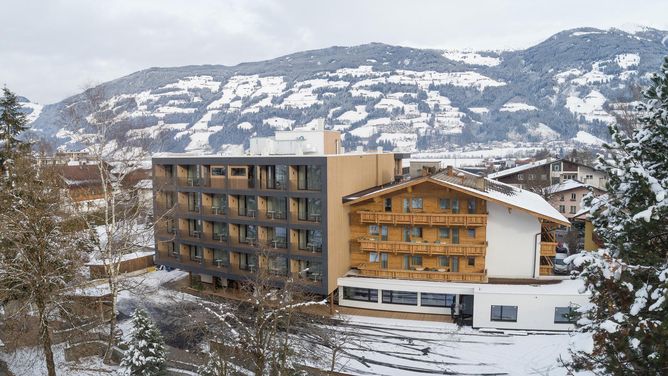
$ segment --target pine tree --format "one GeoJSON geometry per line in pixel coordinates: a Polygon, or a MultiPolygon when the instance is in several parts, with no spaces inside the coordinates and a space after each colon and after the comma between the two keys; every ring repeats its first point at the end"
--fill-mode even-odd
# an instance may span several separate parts
{"type": "Polygon", "coordinates": [[[10,156],[12,151],[19,149],[25,150],[29,144],[18,139],[18,135],[28,129],[26,115],[21,111],[22,107],[19,103],[16,95],[4,86],[3,91],[3,96],[0,100],[0,142],[4,143],[0,154],[0,159],[4,160],[10,156]]]}
{"type": "Polygon", "coordinates": [[[579,308],[578,327],[580,331],[591,333],[593,337],[593,348],[573,353],[570,366],[576,370],[590,370],[597,374],[620,374],[665,375],[668,371],[668,262],[668,60],[667,56],[659,73],[653,76],[651,86],[644,92],[645,100],[638,108],[638,124],[630,136],[615,125],[610,128],[613,140],[607,147],[612,155],[612,159],[599,158],[598,166],[608,175],[607,194],[598,199],[589,197],[584,201],[589,207],[597,233],[604,241],[605,247],[592,254],[579,256],[574,262],[584,266],[581,276],[592,295],[591,306],[579,308]]]}
{"type": "Polygon", "coordinates": [[[164,342],[159,330],[151,320],[143,309],[136,309],[132,318],[133,327],[130,340],[126,343],[128,347],[121,362],[121,367],[124,368],[125,375],[132,376],[154,376],[166,374],[166,354],[164,342]]]}

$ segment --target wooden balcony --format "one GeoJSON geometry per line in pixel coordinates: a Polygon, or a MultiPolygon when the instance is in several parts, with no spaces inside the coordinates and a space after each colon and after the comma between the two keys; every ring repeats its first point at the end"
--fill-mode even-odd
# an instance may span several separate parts
{"type": "Polygon", "coordinates": [[[487,214],[456,214],[434,213],[404,213],[382,212],[377,212],[359,211],[361,223],[404,225],[417,225],[440,226],[485,226],[487,222],[487,214]]]}
{"type": "Polygon", "coordinates": [[[549,276],[553,275],[553,266],[547,265],[540,265],[539,270],[539,275],[542,276],[549,276]]]}
{"type": "Polygon", "coordinates": [[[556,248],[558,243],[554,242],[546,242],[542,241],[540,244],[540,256],[550,257],[554,257],[556,254],[556,248]]]}
{"type": "Polygon", "coordinates": [[[369,277],[412,280],[437,281],[470,282],[487,282],[487,277],[486,270],[480,273],[460,272],[432,271],[407,270],[393,269],[382,269],[377,265],[362,264],[356,267],[360,272],[360,276],[369,277]]]}
{"type": "Polygon", "coordinates": [[[485,256],[486,252],[487,244],[460,244],[404,242],[392,241],[386,241],[364,238],[358,239],[361,251],[397,253],[435,255],[472,256],[485,256]]]}

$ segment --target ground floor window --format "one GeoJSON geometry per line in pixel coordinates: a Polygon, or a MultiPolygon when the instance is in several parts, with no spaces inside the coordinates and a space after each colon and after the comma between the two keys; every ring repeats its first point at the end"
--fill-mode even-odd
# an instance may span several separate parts
{"type": "Polygon", "coordinates": [[[343,293],[344,299],[350,300],[363,301],[378,302],[378,290],[374,289],[359,288],[351,287],[343,287],[343,293]]]}
{"type": "Polygon", "coordinates": [[[577,320],[573,317],[574,309],[571,307],[555,307],[554,323],[556,324],[563,323],[573,323],[577,320]]]}
{"type": "Polygon", "coordinates": [[[394,304],[411,305],[417,305],[417,292],[396,291],[390,290],[382,290],[382,303],[394,304]]]}
{"type": "Polygon", "coordinates": [[[455,295],[451,294],[427,293],[421,293],[421,306],[434,307],[453,307],[455,299],[455,295]]]}
{"type": "Polygon", "coordinates": [[[517,322],[517,316],[518,306],[495,305],[491,305],[491,321],[498,321],[517,322]]]}

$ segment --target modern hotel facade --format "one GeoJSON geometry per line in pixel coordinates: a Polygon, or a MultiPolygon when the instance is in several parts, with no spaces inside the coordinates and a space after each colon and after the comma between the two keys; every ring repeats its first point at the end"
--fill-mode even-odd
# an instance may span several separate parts
{"type": "MultiPolygon", "coordinates": [[[[401,170],[401,156],[390,153],[340,153],[339,138],[326,132],[318,132],[324,142],[319,145],[308,144],[319,153],[312,155],[261,155],[230,157],[216,156],[192,156],[176,155],[153,158],[154,194],[154,211],[158,219],[156,227],[156,263],[190,271],[203,282],[222,287],[233,286],[248,279],[261,268],[280,276],[293,276],[312,293],[329,296],[337,287],[337,278],[348,271],[350,264],[348,248],[349,229],[345,209],[341,204],[341,197],[370,186],[391,182],[401,170]]],[[[272,146],[261,141],[262,151],[272,146]]],[[[285,142],[300,143],[293,139],[285,142]]]]}
{"type": "Polygon", "coordinates": [[[305,131],[301,133],[279,132],[275,138],[252,140],[249,156],[217,156],[168,155],[153,158],[154,206],[156,217],[156,263],[189,271],[203,283],[221,287],[233,287],[255,276],[259,268],[272,274],[295,277],[308,291],[325,296],[337,295],[339,305],[371,309],[442,314],[470,314],[476,327],[554,330],[567,330],[571,325],[563,320],[570,307],[587,302],[571,281],[553,281],[551,261],[556,251],[554,228],[570,224],[568,220],[538,195],[508,185],[451,168],[410,176],[403,175],[402,160],[406,155],[391,153],[343,153],[337,132],[305,131]]]}

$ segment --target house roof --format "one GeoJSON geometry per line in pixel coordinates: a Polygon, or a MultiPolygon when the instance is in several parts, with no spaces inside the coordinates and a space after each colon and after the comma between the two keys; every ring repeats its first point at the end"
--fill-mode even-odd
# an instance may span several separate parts
{"type": "Polygon", "coordinates": [[[96,165],[66,165],[58,167],[59,171],[65,182],[69,186],[81,186],[101,184],[100,172],[96,165]]]}
{"type": "Polygon", "coordinates": [[[537,161],[528,163],[493,173],[487,175],[488,178],[492,179],[496,179],[507,176],[534,168],[544,166],[544,165],[560,161],[560,159],[543,159],[537,161]]]}
{"type": "Polygon", "coordinates": [[[347,196],[343,200],[345,204],[349,205],[369,199],[374,197],[428,181],[446,187],[457,190],[482,199],[494,202],[507,207],[520,209],[542,219],[569,226],[570,222],[541,196],[532,192],[457,169],[442,170],[432,175],[376,187],[347,196]]]}

